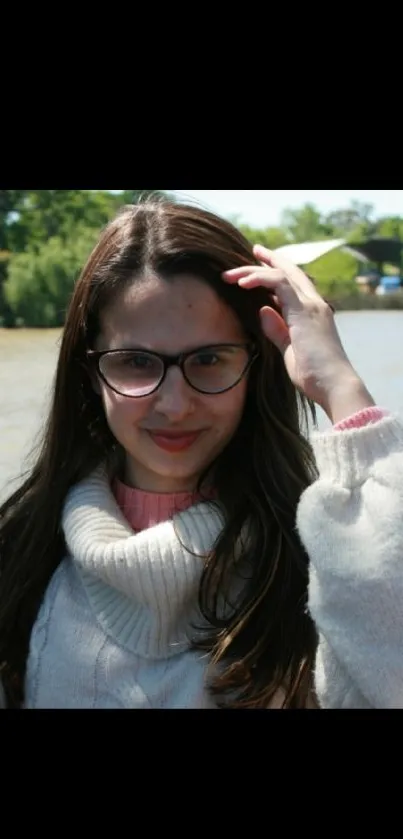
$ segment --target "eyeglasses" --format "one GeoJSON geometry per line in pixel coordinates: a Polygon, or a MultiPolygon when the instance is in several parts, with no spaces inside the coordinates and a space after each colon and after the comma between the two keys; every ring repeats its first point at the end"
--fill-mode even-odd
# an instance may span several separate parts
{"type": "Polygon", "coordinates": [[[172,366],[178,366],[186,382],[196,391],[205,394],[216,394],[225,392],[236,386],[245,375],[259,354],[252,344],[219,344],[212,346],[207,346],[175,355],[169,355],[137,349],[120,349],[101,351],[87,350],[87,358],[95,363],[98,374],[105,384],[120,395],[136,398],[150,395],[160,387],[166,376],[168,369],[172,366]]]}

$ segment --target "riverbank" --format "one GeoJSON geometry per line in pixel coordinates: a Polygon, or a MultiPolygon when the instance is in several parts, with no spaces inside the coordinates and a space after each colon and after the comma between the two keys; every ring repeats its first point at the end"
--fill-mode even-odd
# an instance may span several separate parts
{"type": "Polygon", "coordinates": [[[378,311],[403,310],[403,290],[393,294],[380,295],[370,294],[363,294],[361,293],[340,297],[335,296],[327,297],[328,302],[332,304],[336,311],[378,311]]]}
{"type": "MultiPolygon", "coordinates": [[[[325,294],[324,297],[333,307],[337,311],[341,312],[370,311],[403,311],[403,289],[395,294],[380,295],[356,293],[339,297],[333,294],[325,294]]],[[[61,330],[63,326],[48,327],[50,326],[32,326],[19,318],[13,323],[7,323],[0,317],[0,330],[7,332],[26,329],[37,329],[45,331],[56,330],[61,330]]]]}

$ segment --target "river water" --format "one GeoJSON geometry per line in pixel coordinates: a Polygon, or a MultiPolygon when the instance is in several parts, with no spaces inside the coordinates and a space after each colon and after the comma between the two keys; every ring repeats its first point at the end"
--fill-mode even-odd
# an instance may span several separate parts
{"type": "MultiPolygon", "coordinates": [[[[32,443],[43,425],[49,400],[61,334],[60,330],[0,330],[0,497],[4,498],[16,484],[13,479],[17,479],[28,458],[32,443]]],[[[345,347],[352,362],[374,397],[377,403],[403,415],[403,311],[360,311],[340,313],[336,315],[337,324],[345,347]]],[[[319,412],[320,428],[329,424],[326,418],[319,412]]]]}

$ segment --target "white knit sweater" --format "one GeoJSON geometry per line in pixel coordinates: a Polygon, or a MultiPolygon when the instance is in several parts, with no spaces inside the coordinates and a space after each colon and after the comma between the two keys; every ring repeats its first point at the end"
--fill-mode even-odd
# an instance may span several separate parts
{"type": "MultiPolygon", "coordinates": [[[[214,708],[205,686],[206,657],[188,650],[188,639],[198,621],[197,594],[204,554],[213,546],[222,526],[221,514],[211,504],[199,504],[161,524],[135,535],[115,502],[102,469],[71,490],[64,507],[63,526],[69,553],[51,580],[32,633],[26,680],[26,708],[214,708]]],[[[371,426],[342,432],[331,431],[316,435],[313,442],[321,477],[302,494],[297,517],[298,528],[310,556],[309,606],[320,634],[315,676],[318,698],[323,708],[403,708],[403,425],[390,416],[371,426]]]]}

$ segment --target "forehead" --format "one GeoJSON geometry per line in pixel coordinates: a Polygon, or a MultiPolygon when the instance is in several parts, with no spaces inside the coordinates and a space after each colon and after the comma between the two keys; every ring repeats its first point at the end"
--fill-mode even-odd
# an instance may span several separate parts
{"type": "Polygon", "coordinates": [[[100,323],[101,331],[97,341],[98,348],[109,349],[138,346],[168,352],[177,352],[208,344],[243,341],[245,337],[242,325],[233,311],[206,282],[192,275],[184,274],[166,279],[154,276],[148,276],[137,278],[119,294],[101,313],[100,323]]]}

